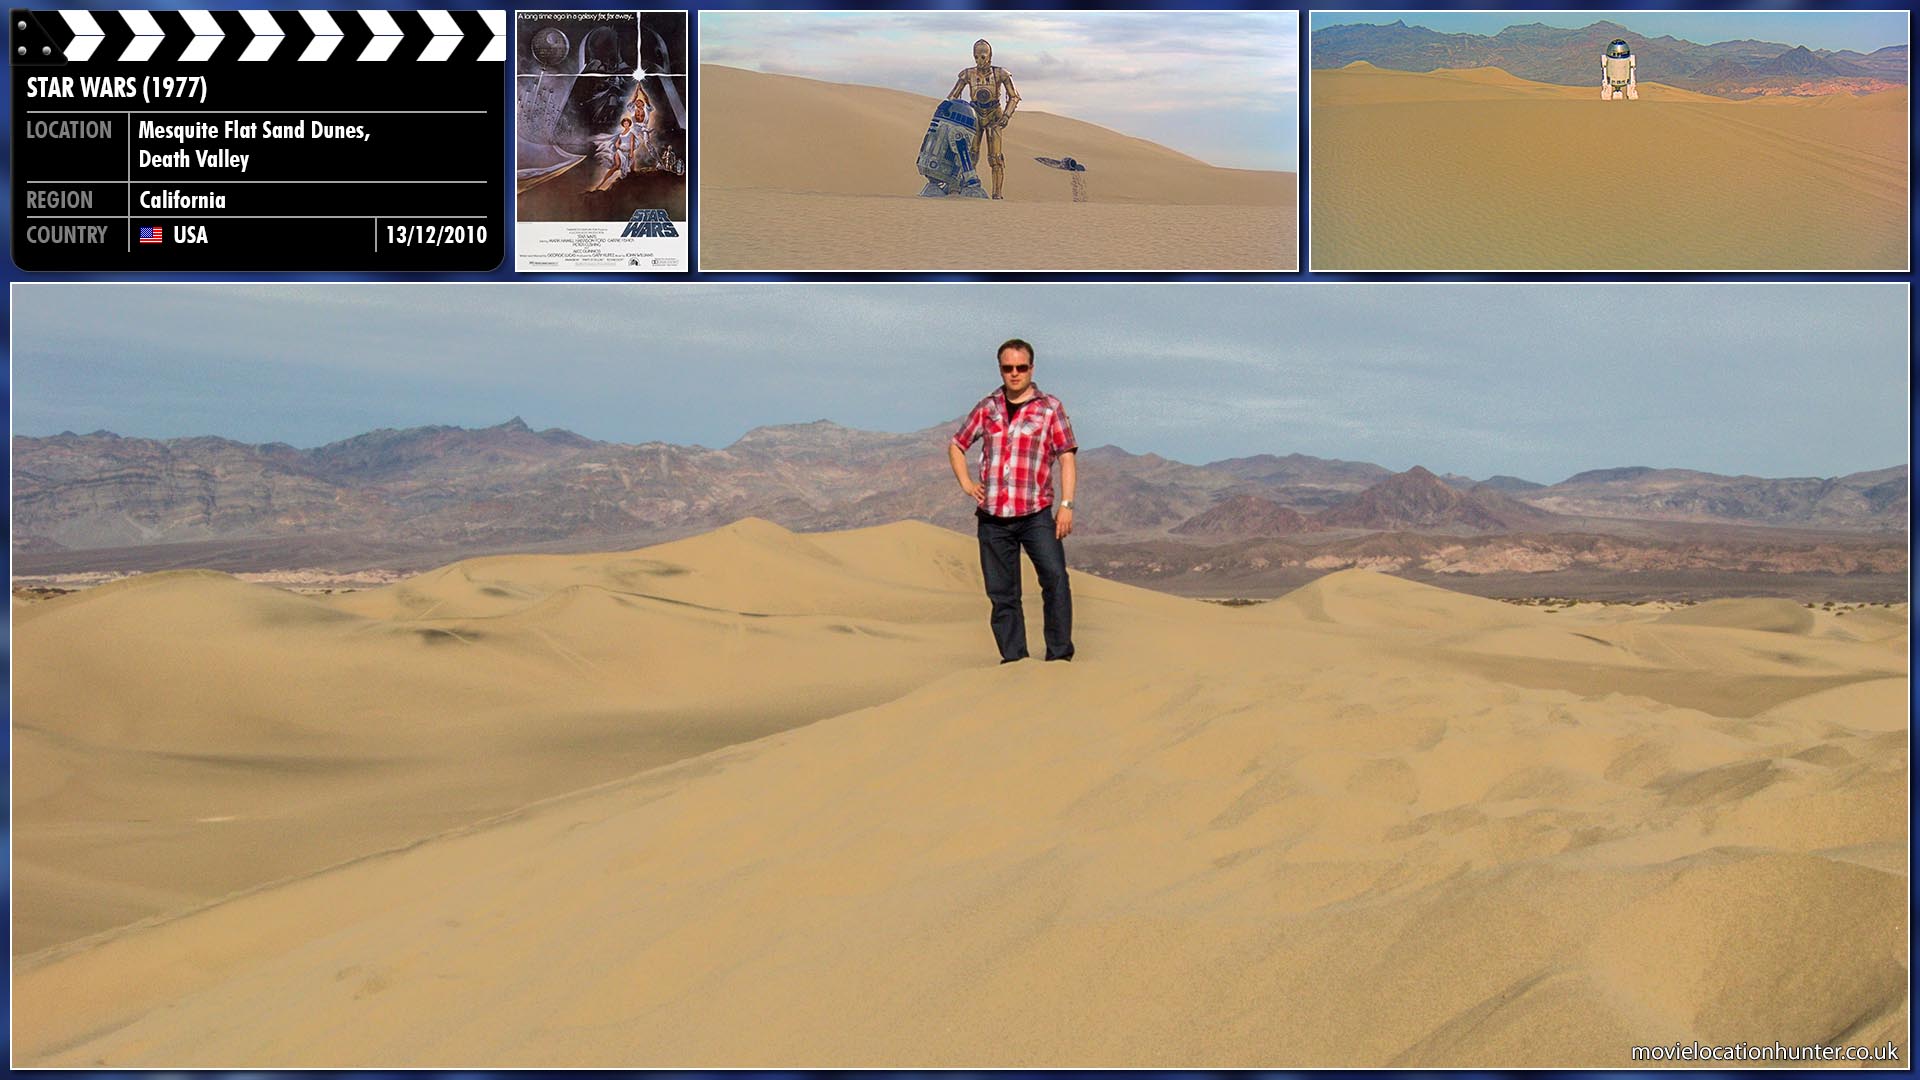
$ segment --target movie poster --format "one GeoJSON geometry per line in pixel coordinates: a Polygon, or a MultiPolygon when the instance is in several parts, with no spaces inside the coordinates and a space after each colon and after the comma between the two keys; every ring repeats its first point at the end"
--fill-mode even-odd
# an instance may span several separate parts
{"type": "Polygon", "coordinates": [[[692,111],[688,98],[686,12],[521,11],[516,14],[516,271],[652,273],[688,271],[686,154],[692,111]]]}

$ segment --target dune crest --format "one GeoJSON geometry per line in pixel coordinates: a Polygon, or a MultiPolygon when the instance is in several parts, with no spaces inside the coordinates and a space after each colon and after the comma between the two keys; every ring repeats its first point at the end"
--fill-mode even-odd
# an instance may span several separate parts
{"type": "Polygon", "coordinates": [[[1712,626],[1765,631],[1790,634],[1803,634],[1811,632],[1816,622],[1812,611],[1790,600],[1776,599],[1724,599],[1709,601],[1663,615],[1659,621],[1666,624],[1712,626]]]}
{"type": "Polygon", "coordinates": [[[1501,602],[1459,594],[1382,573],[1355,569],[1335,572],[1322,577],[1271,603],[1272,611],[1295,611],[1307,619],[1366,629],[1463,630],[1523,625],[1538,617],[1532,613],[1501,602]]]}

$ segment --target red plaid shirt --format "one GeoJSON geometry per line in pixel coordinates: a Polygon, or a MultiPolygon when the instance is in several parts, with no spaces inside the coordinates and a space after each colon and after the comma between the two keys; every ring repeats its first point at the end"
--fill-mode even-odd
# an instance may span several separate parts
{"type": "Polygon", "coordinates": [[[1009,425],[1004,388],[997,390],[975,406],[951,441],[964,452],[985,439],[979,478],[985,490],[981,510],[998,517],[1018,517],[1044,510],[1054,501],[1051,480],[1052,460],[1060,454],[1078,449],[1065,408],[1058,399],[1037,390],[1009,425]]]}

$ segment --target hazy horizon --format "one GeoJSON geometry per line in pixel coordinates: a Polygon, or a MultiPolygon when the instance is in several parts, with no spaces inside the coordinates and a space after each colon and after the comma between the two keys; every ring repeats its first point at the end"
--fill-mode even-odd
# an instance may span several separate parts
{"type": "Polygon", "coordinates": [[[1500,11],[1319,11],[1311,15],[1310,32],[1342,25],[1390,25],[1398,20],[1441,33],[1493,36],[1510,27],[1537,24],[1576,30],[1599,22],[1612,22],[1649,37],[1672,37],[1704,46],[1745,39],[1832,51],[1848,50],[1866,53],[1911,42],[1908,11],[1832,11],[1788,10],[1662,11],[1642,10],[1500,11]]]}
{"type": "MultiPolygon", "coordinates": [[[[348,434],[325,442],[301,445],[275,439],[257,443],[233,439],[216,432],[162,436],[133,434],[103,429],[87,432],[67,430],[42,434],[14,432],[20,438],[91,437],[100,436],[168,442],[207,438],[223,438],[255,447],[283,443],[301,451],[313,451],[332,444],[383,431],[399,432],[440,428],[449,428],[472,432],[504,426],[517,419],[536,434],[558,430],[581,437],[581,433],[563,423],[538,423],[517,414],[495,423],[453,424],[422,423],[400,427],[386,427],[348,434]]],[[[757,431],[808,426],[822,422],[847,430],[884,437],[913,434],[917,431],[938,430],[946,426],[938,423],[906,432],[853,427],[823,416],[814,420],[760,425],[741,432],[740,439],[757,431]]],[[[1346,460],[1312,453],[1294,448],[1278,448],[1225,458],[1189,461],[1160,454],[1154,455],[1181,465],[1204,467],[1224,461],[1266,455],[1283,458],[1297,454],[1326,460],[1346,460]]],[[[1722,474],[1735,476],[1746,475],[1764,479],[1824,479],[1909,465],[1909,461],[1895,461],[1830,475],[1806,476],[1746,473],[1722,474]]],[[[714,445],[699,443],[674,443],[658,440],[631,442],[620,440],[593,440],[606,445],[632,447],[667,445],[722,451],[739,442],[738,438],[714,445]]],[[[1642,467],[1660,470],[1688,470],[1690,466],[1653,464],[1623,460],[1615,465],[1594,467],[1583,472],[1642,467]]],[[[1507,476],[1551,485],[1579,474],[1546,478],[1508,473],[1491,473],[1471,478],[1483,481],[1494,476],[1507,476]]],[[[1082,445],[1082,452],[1111,447],[1136,456],[1155,454],[1112,443],[1082,445]]],[[[1419,466],[1439,475],[1466,475],[1416,461],[1396,472],[1419,466]]]]}
{"type": "Polygon", "coordinates": [[[103,430],[145,439],[205,436],[312,447],[387,427],[488,427],[520,415],[533,429],[562,428],[602,442],[727,446],[751,429],[824,420],[860,430],[904,433],[948,423],[996,385],[992,348],[1009,335],[1037,343],[1039,386],[1064,398],[1084,447],[1111,445],[1191,464],[1262,454],[1299,454],[1482,477],[1503,473],[1548,484],[1591,469],[1640,465],[1770,477],[1831,477],[1907,463],[1907,287],[1901,284],[1411,285],[759,285],[520,285],[500,294],[487,285],[20,285],[14,300],[11,401],[14,434],[36,436],[103,430]],[[954,289],[967,316],[953,325],[954,289]]]}

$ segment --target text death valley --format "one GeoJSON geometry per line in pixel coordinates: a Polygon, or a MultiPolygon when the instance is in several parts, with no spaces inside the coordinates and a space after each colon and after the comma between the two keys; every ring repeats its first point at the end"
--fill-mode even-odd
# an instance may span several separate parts
{"type": "Polygon", "coordinates": [[[139,152],[137,162],[138,168],[177,168],[232,169],[242,172],[246,172],[249,156],[222,148],[210,151],[201,150],[189,151],[183,150],[162,154],[144,150],[139,152]]]}

